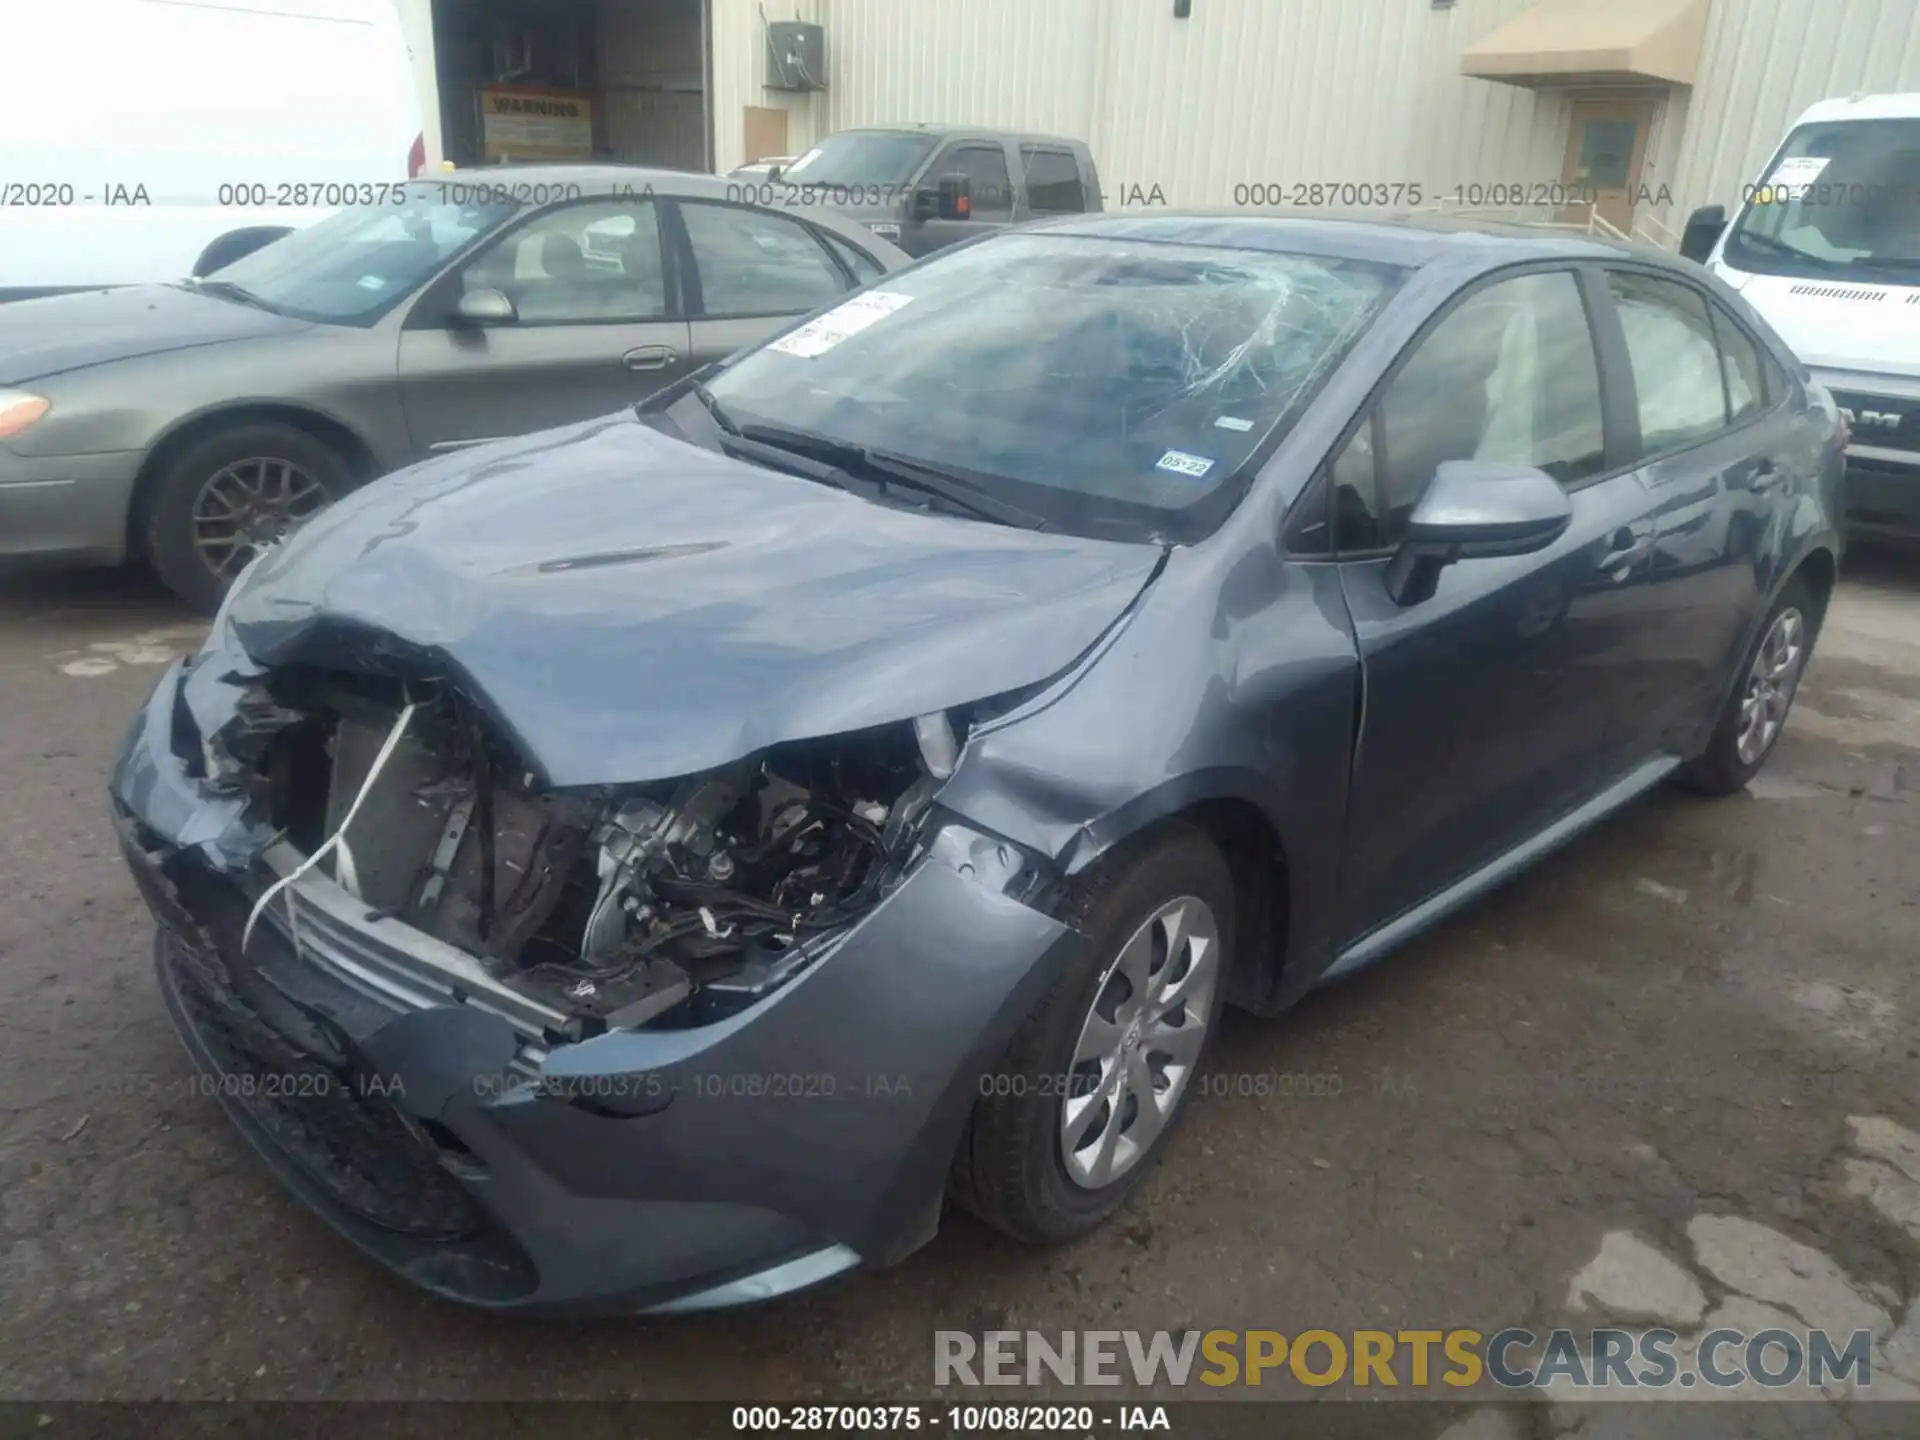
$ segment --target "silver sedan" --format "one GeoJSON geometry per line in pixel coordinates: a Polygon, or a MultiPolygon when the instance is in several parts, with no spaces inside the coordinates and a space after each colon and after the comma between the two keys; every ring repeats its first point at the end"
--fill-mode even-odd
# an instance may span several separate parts
{"type": "Polygon", "coordinates": [[[256,549],[358,484],[435,452],[593,417],[632,403],[908,262],[908,257],[855,221],[821,210],[796,211],[740,203],[741,187],[720,178],[602,165],[457,172],[392,187],[199,280],[60,296],[0,307],[0,563],[47,559],[107,565],[143,558],[173,591],[210,609],[256,549]]]}

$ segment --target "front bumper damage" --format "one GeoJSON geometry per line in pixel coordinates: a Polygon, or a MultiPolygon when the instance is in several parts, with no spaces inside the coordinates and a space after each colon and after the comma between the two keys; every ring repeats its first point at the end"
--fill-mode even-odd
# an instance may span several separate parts
{"type": "Polygon", "coordinates": [[[237,798],[208,784],[174,744],[176,723],[210,734],[209,694],[176,665],[137,718],[111,780],[111,806],[129,864],[159,924],[156,951],[162,994],[180,1036],[241,1132],[296,1195],[365,1251],[424,1288],[483,1307],[553,1313],[675,1312],[741,1303],[795,1290],[856,1265],[895,1263],[934,1233],[951,1160],[983,1076],[1082,939],[1014,894],[1006,847],[956,821],[935,818],[930,842],[898,885],[790,982],[714,1023],[619,1030],[575,1039],[561,1011],[492,977],[472,956],[376,911],[317,868],[291,882],[241,945],[258,897],[301,859],[237,798]]]}

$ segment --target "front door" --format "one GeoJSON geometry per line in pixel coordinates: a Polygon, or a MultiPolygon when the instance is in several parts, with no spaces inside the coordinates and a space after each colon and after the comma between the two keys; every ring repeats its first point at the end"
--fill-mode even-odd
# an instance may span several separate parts
{"type": "Polygon", "coordinates": [[[1655,103],[1645,99],[1613,99],[1609,100],[1578,100],[1572,103],[1570,131],[1562,178],[1566,187],[1581,197],[1580,203],[1568,207],[1562,218],[1584,220],[1590,209],[1622,233],[1630,235],[1655,103]]]}
{"type": "Polygon", "coordinates": [[[1363,668],[1364,693],[1341,875],[1341,943],[1356,941],[1514,846],[1626,775],[1643,756],[1647,735],[1623,699],[1650,619],[1632,593],[1643,583],[1652,545],[1651,500],[1638,476],[1613,464],[1607,447],[1596,352],[1576,274],[1550,269],[1475,289],[1418,343],[1332,466],[1334,525],[1344,589],[1363,668]],[[1558,480],[1571,494],[1573,523],[1555,543],[1535,555],[1461,559],[1445,568],[1434,596],[1403,607],[1388,593],[1384,572],[1415,505],[1440,464],[1454,459],[1532,465],[1558,480]]]}
{"type": "Polygon", "coordinates": [[[971,211],[968,219],[941,219],[937,215],[911,221],[903,227],[900,247],[918,257],[973,237],[987,230],[1014,222],[1017,197],[1005,145],[992,139],[956,141],[948,145],[922,175],[918,185],[921,191],[935,191],[943,175],[964,175],[969,182],[971,211]]]}
{"type": "Polygon", "coordinates": [[[665,257],[657,205],[648,198],[587,201],[548,209],[497,239],[422,295],[402,332],[399,356],[401,395],[416,453],[520,434],[607,414],[634,403],[693,369],[690,339],[665,257]],[[462,292],[499,291],[513,304],[513,319],[466,324],[454,313],[462,292]]]}

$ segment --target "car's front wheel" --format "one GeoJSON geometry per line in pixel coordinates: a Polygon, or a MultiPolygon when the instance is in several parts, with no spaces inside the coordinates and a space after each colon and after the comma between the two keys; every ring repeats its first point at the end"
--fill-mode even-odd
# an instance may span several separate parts
{"type": "Polygon", "coordinates": [[[953,1198],[984,1221],[1029,1244],[1058,1242],[1090,1229],[1120,1205],[1157,1158],[1190,1095],[1207,1042],[1217,1024],[1233,950],[1235,895],[1231,873],[1215,845],[1199,829],[1176,823],[1113,856],[1074,886],[1069,921],[1091,942],[1018,1033],[998,1068],[984,1078],[954,1172],[953,1198]]]}
{"type": "Polygon", "coordinates": [[[198,438],[164,461],[144,499],[142,545],[152,569],[169,589],[203,613],[216,609],[228,586],[255,554],[352,488],[352,469],[341,455],[311,433],[286,423],[263,421],[233,425],[198,438]]]}
{"type": "Polygon", "coordinates": [[[1704,752],[1680,773],[1683,784],[1711,795],[1730,795],[1744,788],[1763,766],[1783,730],[1813,645],[1818,614],[1807,586],[1798,577],[1787,584],[1768,615],[1746,659],[1745,666],[1704,752]]]}

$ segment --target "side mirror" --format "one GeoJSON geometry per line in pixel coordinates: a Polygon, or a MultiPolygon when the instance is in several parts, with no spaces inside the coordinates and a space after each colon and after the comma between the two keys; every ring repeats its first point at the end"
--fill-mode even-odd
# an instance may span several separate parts
{"type": "Polygon", "coordinates": [[[779,183],[783,172],[783,167],[777,164],[769,167],[766,179],[768,184],[779,183]]]}
{"type": "Polygon", "coordinates": [[[972,208],[969,176],[954,173],[940,177],[935,187],[924,187],[915,191],[913,205],[913,218],[922,220],[936,217],[945,220],[965,220],[970,218],[972,208]]]}
{"type": "Polygon", "coordinates": [[[1726,227],[1727,219],[1725,207],[1717,204],[1696,209],[1689,217],[1684,228],[1679,248],[1682,257],[1701,264],[1706,261],[1726,227]]]}
{"type": "Polygon", "coordinates": [[[511,299],[498,289],[484,288],[463,293],[455,307],[454,318],[462,324],[474,326],[511,323],[517,319],[517,311],[511,299]]]}
{"type": "Polygon", "coordinates": [[[1571,523],[1572,507],[1566,492],[1547,473],[1531,467],[1483,461],[1451,461],[1440,464],[1433,480],[1411,514],[1405,538],[1385,571],[1386,588],[1397,603],[1407,606],[1429,599],[1435,593],[1441,569],[1461,559],[1526,555],[1544,549],[1560,537],[1571,523]]]}
{"type": "Polygon", "coordinates": [[[965,175],[956,173],[941,177],[938,186],[937,206],[939,217],[944,220],[967,220],[971,215],[970,179],[965,175]]]}

